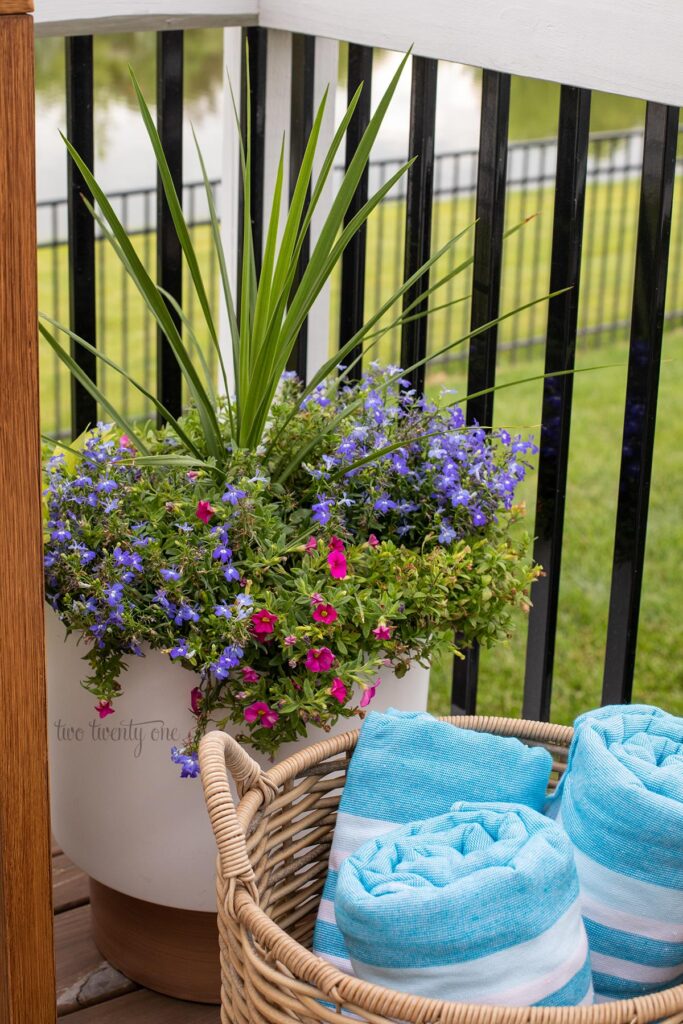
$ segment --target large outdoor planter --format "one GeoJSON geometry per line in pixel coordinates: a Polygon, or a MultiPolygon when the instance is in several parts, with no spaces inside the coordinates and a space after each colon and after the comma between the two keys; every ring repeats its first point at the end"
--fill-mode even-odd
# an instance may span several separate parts
{"type": "MultiPolygon", "coordinates": [[[[74,634],[65,640],[65,631],[55,612],[46,609],[52,822],[55,838],[66,855],[92,879],[91,894],[95,939],[102,954],[124,973],[140,983],[178,997],[219,1002],[219,975],[215,906],[215,845],[198,780],[181,779],[169,755],[172,745],[181,744],[194,725],[189,703],[194,676],[159,652],[148,650],[144,658],[131,657],[122,680],[124,692],[116,703],[116,713],[101,720],[94,709],[95,699],[79,685],[88,670],[82,659],[86,649],[74,634]]],[[[392,706],[408,710],[426,710],[429,671],[416,665],[400,680],[385,668],[372,708],[380,711],[392,706]]],[[[312,727],[306,740],[280,748],[278,760],[329,734],[312,727]]],[[[343,718],[332,730],[341,733],[358,726],[358,719],[343,718]]],[[[265,769],[272,763],[262,754],[250,752],[265,769]]]]}

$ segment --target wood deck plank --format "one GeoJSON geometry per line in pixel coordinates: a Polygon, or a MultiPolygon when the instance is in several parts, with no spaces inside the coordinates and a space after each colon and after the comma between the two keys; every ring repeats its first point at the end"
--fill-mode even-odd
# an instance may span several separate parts
{"type": "Polygon", "coordinates": [[[112,967],[104,960],[95,946],[91,936],[89,905],[59,913],[55,919],[55,945],[57,965],[57,1007],[59,1016],[63,1016],[97,1003],[113,999],[136,989],[137,985],[112,967]]]}
{"type": "Polygon", "coordinates": [[[141,990],[77,1012],[70,1017],[69,1024],[121,1024],[124,1020],[126,1024],[204,1024],[219,1024],[221,1010],[216,1006],[209,1006],[175,1000],[146,990],[141,990]]]}
{"type": "Polygon", "coordinates": [[[56,915],[83,905],[89,902],[89,878],[64,855],[64,854],[60,853],[53,856],[52,866],[53,872],[53,908],[56,915]]]}

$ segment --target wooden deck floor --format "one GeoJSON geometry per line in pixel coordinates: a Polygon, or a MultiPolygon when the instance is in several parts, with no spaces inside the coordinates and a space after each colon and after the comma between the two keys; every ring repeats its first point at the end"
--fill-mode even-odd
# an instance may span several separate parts
{"type": "Polygon", "coordinates": [[[104,961],[95,946],[90,935],[90,913],[87,878],[57,849],[53,849],[53,898],[55,917],[55,944],[57,975],[57,1002],[59,1018],[68,1017],[70,1024],[219,1024],[219,1008],[174,1000],[141,988],[104,961]]]}

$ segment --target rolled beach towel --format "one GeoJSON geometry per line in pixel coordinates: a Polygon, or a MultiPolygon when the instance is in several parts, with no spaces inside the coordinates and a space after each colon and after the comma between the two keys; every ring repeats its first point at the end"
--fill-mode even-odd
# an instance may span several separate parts
{"type": "Polygon", "coordinates": [[[587,939],[581,915],[578,882],[569,838],[550,819],[524,806],[505,804],[458,803],[445,815],[405,826],[362,846],[340,869],[335,902],[337,917],[356,975],[364,980],[412,994],[460,1002],[515,1006],[568,1006],[592,1003],[591,972],[587,939]]]}
{"type": "Polygon", "coordinates": [[[582,908],[591,950],[596,998],[600,1001],[639,996],[683,982],[683,720],[651,706],[607,706],[577,718],[566,772],[548,810],[567,832],[574,848],[581,889],[582,908]]]}
{"type": "Polygon", "coordinates": [[[524,804],[539,810],[543,808],[552,765],[551,755],[541,747],[528,748],[519,740],[459,728],[423,713],[401,712],[391,709],[386,714],[370,713],[363,724],[358,742],[349,766],[334,833],[328,873],[319,909],[313,944],[313,951],[349,974],[352,970],[341,932],[336,925],[334,903],[338,871],[342,861],[368,840],[391,831],[398,825],[443,814],[458,800],[484,800],[524,804]]]}

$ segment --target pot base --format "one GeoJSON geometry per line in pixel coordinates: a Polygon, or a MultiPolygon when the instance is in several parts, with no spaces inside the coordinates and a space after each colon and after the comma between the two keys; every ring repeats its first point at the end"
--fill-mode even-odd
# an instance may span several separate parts
{"type": "Polygon", "coordinates": [[[178,999],[213,1004],[220,1004],[220,968],[217,917],[214,913],[183,910],[159,905],[125,895],[91,879],[90,886],[93,937],[98,950],[108,962],[132,980],[147,988],[178,999]]]}

